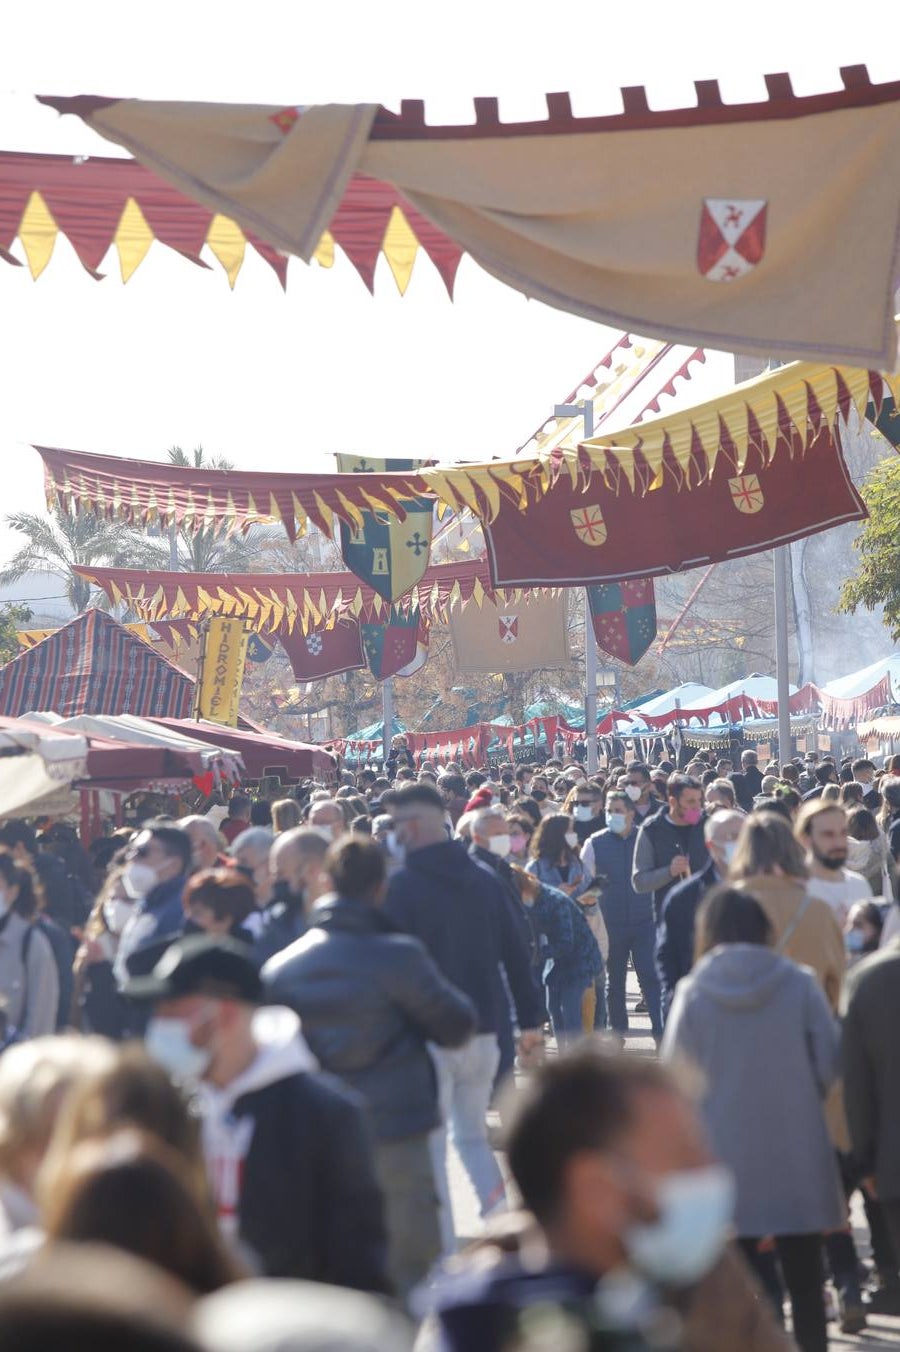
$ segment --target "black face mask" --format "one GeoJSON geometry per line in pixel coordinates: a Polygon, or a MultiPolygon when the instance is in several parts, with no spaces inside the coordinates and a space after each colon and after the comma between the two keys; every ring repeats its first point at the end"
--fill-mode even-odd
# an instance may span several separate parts
{"type": "Polygon", "coordinates": [[[274,884],[272,890],[273,901],[279,903],[289,906],[294,907],[300,906],[303,901],[303,892],[295,893],[291,890],[288,883],[284,879],[279,879],[274,884]]]}
{"type": "Polygon", "coordinates": [[[542,790],[533,790],[530,796],[531,796],[533,800],[539,803],[545,801],[547,797],[547,793],[542,790]]]}
{"type": "Polygon", "coordinates": [[[203,927],[191,918],[187,918],[183,927],[183,935],[195,935],[205,933],[203,927]]]}

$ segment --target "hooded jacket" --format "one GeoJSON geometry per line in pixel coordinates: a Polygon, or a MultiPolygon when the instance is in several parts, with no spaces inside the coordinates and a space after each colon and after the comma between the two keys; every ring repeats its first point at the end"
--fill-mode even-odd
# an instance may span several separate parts
{"type": "Polygon", "coordinates": [[[660,1053],[665,1060],[685,1056],[703,1071],[705,1089],[702,1110],[715,1154],[733,1170],[737,1182],[736,1227],[739,1237],[817,1233],[843,1225],[845,1214],[836,1162],[825,1119],[824,1099],[837,1074],[838,1030],[813,972],[758,944],[728,944],[707,953],[676,989],[660,1053]]]}
{"type": "Polygon", "coordinates": [[[514,1002],[520,1029],[541,1027],[544,1017],[539,993],[531,973],[528,949],[504,883],[487,868],[473,861],[459,842],[447,840],[409,853],[403,866],[390,878],[384,913],[400,930],[416,936],[425,946],[446,978],[469,997],[476,1009],[479,1033],[498,1033],[509,1014],[499,970],[502,962],[514,1002]]]}
{"type": "Polygon", "coordinates": [[[316,1073],[316,1062],[300,1035],[297,1015],[287,1009],[263,1008],[255,1014],[253,1032],[259,1051],[250,1066],[223,1088],[204,1081],[198,1091],[204,1149],[222,1229],[234,1235],[257,1256],[264,1275],[307,1279],[372,1291],[387,1291],[386,1246],[381,1197],[375,1177],[371,1142],[362,1101],[333,1077],[316,1073]]]}
{"type": "Polygon", "coordinates": [[[449,1047],[461,1046],[475,1031],[476,1015],[470,1000],[447,982],[431,957],[416,939],[396,931],[377,909],[363,902],[332,895],[322,898],[313,909],[309,933],[265,964],[263,979],[272,1000],[293,1007],[302,1018],[304,1035],[322,1066],[345,1081],[367,1101],[378,1141],[391,1141],[430,1131],[439,1124],[435,1076],[426,1041],[449,1047]]]}

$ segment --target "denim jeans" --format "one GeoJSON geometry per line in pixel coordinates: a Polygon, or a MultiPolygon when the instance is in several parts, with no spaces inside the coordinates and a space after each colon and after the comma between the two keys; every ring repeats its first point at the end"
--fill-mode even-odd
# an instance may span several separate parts
{"type": "Polygon", "coordinates": [[[652,918],[648,917],[645,921],[633,923],[606,920],[610,946],[607,964],[607,986],[609,1021],[612,1031],[624,1036],[629,1030],[626,1000],[626,981],[628,958],[631,956],[642,994],[647,1004],[653,1035],[658,1038],[662,1035],[661,1002],[661,990],[654,959],[655,931],[652,918]]]}
{"type": "Polygon", "coordinates": [[[441,1236],[444,1255],[449,1256],[455,1251],[456,1243],[447,1169],[448,1128],[458,1154],[478,1197],[482,1217],[506,1207],[504,1182],[488,1138],[486,1118],[500,1056],[496,1034],[478,1034],[464,1047],[453,1050],[428,1045],[436,1069],[441,1125],[431,1133],[429,1141],[441,1213],[441,1236]]]}
{"type": "Polygon", "coordinates": [[[582,1001],[587,984],[582,979],[558,978],[554,972],[548,977],[545,987],[547,1008],[558,1047],[562,1049],[567,1043],[572,1043],[583,1035],[582,1014],[582,1001]]]}

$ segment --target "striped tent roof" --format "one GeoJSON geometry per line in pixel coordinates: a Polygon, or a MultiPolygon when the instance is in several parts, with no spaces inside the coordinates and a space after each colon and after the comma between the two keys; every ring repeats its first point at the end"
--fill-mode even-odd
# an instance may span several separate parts
{"type": "Polygon", "coordinates": [[[67,718],[85,714],[190,717],[194,682],[149,645],[103,611],[91,608],[0,668],[0,715],[17,717],[34,710],[51,710],[67,718]]]}

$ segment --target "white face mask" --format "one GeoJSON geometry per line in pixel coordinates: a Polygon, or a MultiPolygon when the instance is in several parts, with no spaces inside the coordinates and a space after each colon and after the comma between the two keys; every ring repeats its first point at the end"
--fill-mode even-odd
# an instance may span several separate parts
{"type": "Polygon", "coordinates": [[[573,807],[573,816],[575,820],[585,822],[591,820],[595,814],[592,805],[575,803],[573,807]]]}
{"type": "Polygon", "coordinates": [[[726,867],[730,867],[735,857],[737,849],[737,840],[722,842],[720,847],[724,862],[726,867]]]}
{"type": "Polygon", "coordinates": [[[120,898],[106,900],[103,905],[103,915],[108,930],[115,935],[121,935],[128,921],[134,912],[133,903],[120,898]]]}
{"type": "Polygon", "coordinates": [[[579,838],[576,832],[570,831],[565,833],[565,840],[567,844],[571,849],[575,849],[579,843],[579,838]]]}
{"type": "Polygon", "coordinates": [[[151,866],[137,859],[133,859],[126,864],[122,877],[123,888],[135,900],[143,899],[157,884],[158,880],[156,870],[151,866]]]}
{"type": "Polygon", "coordinates": [[[653,1223],[634,1225],[624,1234],[624,1241],[633,1265],[649,1278],[665,1285],[684,1286],[692,1284],[711,1269],[723,1250],[728,1239],[735,1198],[735,1182],[729,1170],[716,1165],[701,1169],[687,1170],[666,1175],[658,1184],[656,1201],[661,1216],[653,1223]]]}
{"type": "Polygon", "coordinates": [[[156,1017],[150,1020],[145,1039],[147,1053],[166,1069],[174,1080],[179,1081],[199,1079],[208,1067],[212,1055],[207,1049],[196,1047],[190,1040],[191,1024],[188,1019],[156,1017]]]}
{"type": "Polygon", "coordinates": [[[491,853],[501,858],[507,857],[510,852],[511,842],[509,834],[502,834],[491,837],[488,843],[488,848],[491,853]]]}
{"type": "Polygon", "coordinates": [[[643,790],[642,788],[631,784],[625,785],[625,793],[632,802],[638,802],[642,796],[643,790]]]}

